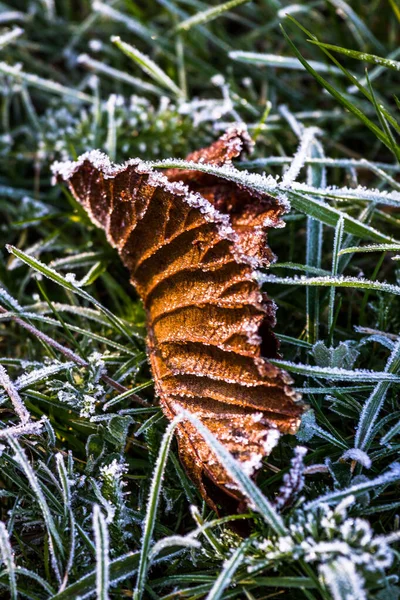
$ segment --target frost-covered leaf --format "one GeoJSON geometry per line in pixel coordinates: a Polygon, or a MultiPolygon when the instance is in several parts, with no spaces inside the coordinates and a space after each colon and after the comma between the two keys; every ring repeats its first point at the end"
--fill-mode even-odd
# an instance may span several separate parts
{"type": "MultiPolygon", "coordinates": [[[[118,249],[147,310],[149,354],[156,386],[165,415],[171,420],[182,408],[195,413],[241,462],[248,473],[253,475],[260,469],[263,457],[268,455],[276,444],[281,433],[295,433],[303,407],[295,402],[299,397],[290,387],[291,380],[286,373],[266,359],[276,356],[277,345],[272,330],[274,323],[274,306],[260,290],[254,278],[254,268],[272,261],[272,254],[265,242],[267,229],[281,225],[279,218],[286,210],[286,204],[241,182],[230,181],[192,170],[168,170],[166,178],[137,159],[130,160],[123,166],[113,166],[108,158],[97,151],[82,156],[76,163],[55,164],[54,172],[60,180],[66,181],[77,200],[85,207],[94,223],[106,230],[109,242],[118,249]]],[[[212,490],[215,483],[229,496],[241,500],[242,496],[195,428],[186,421],[177,427],[181,458],[188,472],[209,504],[216,508],[212,490]]],[[[232,158],[239,156],[253,145],[244,129],[233,127],[209,147],[193,153],[188,157],[191,163],[215,165],[230,171],[232,158]]]]}
{"type": "Polygon", "coordinates": [[[123,447],[126,442],[126,436],[127,438],[129,428],[133,421],[132,417],[128,416],[114,416],[109,422],[107,426],[108,433],[114,443],[121,447],[123,447]]]}

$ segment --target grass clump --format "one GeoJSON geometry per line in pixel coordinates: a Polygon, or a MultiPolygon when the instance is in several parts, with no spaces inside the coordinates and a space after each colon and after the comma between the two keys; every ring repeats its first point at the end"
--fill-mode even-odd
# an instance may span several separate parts
{"type": "Polygon", "coordinates": [[[292,599],[394,599],[399,597],[399,484],[400,282],[399,157],[396,86],[400,65],[397,45],[400,23],[396,2],[327,0],[291,4],[285,0],[213,2],[170,0],[135,2],[17,0],[0,4],[0,202],[2,247],[0,251],[0,598],[40,600],[86,598],[237,598],[250,600],[289,594],[292,599]],[[309,406],[297,437],[285,437],[254,484],[202,425],[193,420],[250,501],[247,514],[217,518],[204,504],[177,460],[173,422],[168,427],[155,401],[145,348],[144,312],[114,251],[65,190],[50,185],[50,164],[55,160],[72,158],[98,147],[118,162],[137,155],[161,167],[179,166],[186,153],[209,143],[232,122],[243,121],[257,143],[254,154],[224,176],[256,182],[252,174],[262,171],[275,176],[269,192],[292,203],[285,229],[270,232],[270,244],[280,259],[259,277],[279,307],[277,328],[283,358],[276,362],[292,373],[309,406]],[[252,521],[251,536],[244,539],[226,523],[231,519],[252,521]]]}

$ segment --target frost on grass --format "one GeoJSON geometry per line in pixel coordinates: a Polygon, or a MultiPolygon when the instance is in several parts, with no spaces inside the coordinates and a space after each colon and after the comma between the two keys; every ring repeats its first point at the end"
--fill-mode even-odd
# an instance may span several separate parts
{"type": "MultiPolygon", "coordinates": [[[[131,533],[129,527],[131,521],[126,503],[128,493],[125,489],[127,484],[123,478],[129,470],[128,465],[120,459],[114,458],[111,462],[100,467],[99,479],[101,492],[103,496],[112,507],[112,518],[109,525],[110,533],[112,537],[115,535],[121,537],[125,540],[131,539],[131,533]]],[[[112,549],[112,554],[116,551],[112,549]]]]}
{"type": "Polygon", "coordinates": [[[371,459],[366,452],[356,448],[353,448],[348,450],[342,455],[342,459],[346,460],[347,459],[358,462],[359,464],[368,469],[371,467],[372,463],[371,459]]]}
{"type": "MultiPolygon", "coordinates": [[[[263,560],[265,566],[270,565],[276,567],[280,564],[290,562],[297,563],[300,559],[316,566],[321,577],[324,581],[326,573],[331,573],[330,565],[335,561],[350,561],[354,567],[354,576],[362,589],[366,580],[370,581],[372,576],[376,581],[385,574],[385,570],[391,566],[395,559],[395,553],[390,544],[390,539],[375,534],[367,520],[350,516],[349,511],[356,499],[350,496],[345,499],[333,510],[327,503],[310,510],[297,509],[294,515],[290,518],[288,535],[254,542],[259,560],[263,560]]],[[[250,562],[249,567],[250,573],[256,568],[257,562],[250,562]]],[[[329,588],[332,586],[326,581],[329,588]]]]}
{"type": "Polygon", "coordinates": [[[52,390],[56,391],[58,399],[61,403],[68,405],[78,411],[81,417],[90,419],[95,413],[97,405],[105,393],[104,386],[100,383],[101,377],[105,374],[106,370],[102,356],[96,352],[91,355],[88,360],[88,367],[82,368],[75,367],[69,369],[66,373],[67,381],[53,379],[49,384],[52,390]]]}
{"type": "Polygon", "coordinates": [[[291,460],[291,466],[289,472],[283,476],[283,483],[275,500],[274,504],[277,509],[281,509],[293,503],[304,487],[304,458],[307,453],[307,448],[301,446],[297,446],[294,451],[294,456],[291,460]]]}

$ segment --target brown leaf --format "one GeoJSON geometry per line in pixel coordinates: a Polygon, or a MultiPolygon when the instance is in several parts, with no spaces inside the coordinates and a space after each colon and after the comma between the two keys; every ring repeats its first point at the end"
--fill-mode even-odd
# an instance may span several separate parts
{"type": "MultiPolygon", "coordinates": [[[[273,257],[265,241],[267,228],[281,224],[279,218],[285,209],[274,199],[221,179],[194,171],[170,170],[166,176],[153,171],[137,158],[122,166],[112,165],[106,156],[95,150],[84,155],[77,162],[56,164],[53,170],[58,178],[67,182],[74,196],[84,207],[95,224],[104,229],[111,245],[117,248],[144,305],[147,314],[148,350],[157,393],[165,415],[171,420],[183,408],[196,414],[221,443],[239,460],[250,475],[255,475],[277,442],[280,433],[296,433],[303,408],[287,374],[265,359],[277,355],[277,342],[272,330],[275,323],[275,306],[260,290],[254,275],[256,266],[267,265],[273,257]]],[[[234,483],[193,425],[184,420],[177,428],[180,457],[188,473],[209,505],[215,509],[218,501],[243,500],[234,483]]],[[[189,156],[189,160],[226,165],[252,144],[244,131],[233,128],[212,145],[189,156]]]]}

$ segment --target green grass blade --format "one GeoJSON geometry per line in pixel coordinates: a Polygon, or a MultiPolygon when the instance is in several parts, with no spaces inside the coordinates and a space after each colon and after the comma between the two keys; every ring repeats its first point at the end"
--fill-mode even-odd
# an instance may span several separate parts
{"type": "Polygon", "coordinates": [[[305,505],[305,509],[309,510],[325,503],[332,505],[339,503],[342,500],[351,496],[357,497],[369,491],[376,490],[382,486],[388,485],[392,483],[400,481],[400,463],[394,463],[390,468],[381,475],[369,480],[354,484],[345,489],[339,490],[322,495],[316,499],[308,502],[305,505]]]}
{"type": "Polygon", "coordinates": [[[57,82],[48,80],[38,76],[39,75],[24,72],[20,68],[9,65],[4,62],[0,62],[0,73],[13,78],[14,80],[24,82],[28,85],[46,92],[70,99],[76,102],[93,104],[95,102],[95,98],[83,92],[63,85],[57,82]]]}
{"type": "Polygon", "coordinates": [[[178,24],[175,31],[188,31],[195,26],[202,25],[215,19],[232,9],[249,2],[249,0],[228,0],[227,2],[211,7],[196,14],[178,24]]]}
{"type": "MultiPolygon", "coordinates": [[[[340,250],[342,243],[344,224],[344,220],[342,216],[338,222],[335,232],[334,242],[332,256],[332,262],[331,277],[334,278],[337,276],[339,263],[340,250]]],[[[331,332],[334,320],[335,291],[335,287],[333,285],[330,291],[328,313],[328,331],[331,332]]]]}
{"type": "MultiPolygon", "coordinates": [[[[8,437],[8,442],[15,454],[15,458],[22,469],[39,504],[47,530],[52,541],[60,556],[63,557],[65,550],[54,520],[52,512],[48,504],[38,479],[30,464],[24,451],[17,440],[10,437],[8,437]]],[[[55,555],[53,564],[56,568],[57,562],[55,555]]]]}
{"type": "Polygon", "coordinates": [[[351,277],[339,276],[335,278],[329,277],[297,277],[292,278],[288,277],[278,277],[274,275],[259,275],[263,282],[268,283],[273,283],[289,285],[332,287],[374,290],[396,295],[400,295],[400,286],[392,284],[379,282],[365,279],[360,279],[356,277],[351,277]]]}
{"type": "Polygon", "coordinates": [[[11,600],[17,600],[17,587],[15,567],[14,558],[14,554],[11,546],[7,529],[4,523],[0,520],[0,555],[1,559],[5,566],[7,570],[9,582],[9,586],[10,596],[11,600]]]}
{"type": "Polygon", "coordinates": [[[182,411],[182,416],[193,424],[219,459],[227,471],[248,500],[252,509],[260,513],[263,518],[273,530],[279,535],[286,535],[287,531],[282,519],[269,501],[262,493],[252,480],[243,470],[240,464],[232,456],[229,452],[209,431],[196,416],[186,411],[182,411]]]}
{"type": "MultiPolygon", "coordinates": [[[[97,573],[95,569],[70,585],[64,590],[52,596],[51,600],[75,600],[77,598],[96,594],[96,577],[97,573]]],[[[139,559],[139,552],[127,554],[110,561],[109,568],[109,577],[110,585],[115,584],[119,581],[132,576],[137,570],[139,559]]]]}
{"type": "Polygon", "coordinates": [[[161,97],[164,93],[164,89],[144,81],[125,72],[110,66],[109,65],[97,60],[86,54],[83,54],[78,57],[77,62],[89,69],[101,75],[105,75],[116,81],[120,81],[126,83],[136,89],[143,92],[148,92],[161,97]]]}
{"type": "Polygon", "coordinates": [[[374,107],[379,119],[381,126],[387,137],[390,143],[391,149],[393,153],[396,157],[400,164],[400,148],[396,142],[386,120],[385,116],[382,109],[376,100],[375,96],[367,71],[366,72],[366,77],[374,107]]]}
{"type": "Polygon", "coordinates": [[[97,307],[102,312],[106,315],[110,322],[118,330],[131,340],[133,339],[128,329],[121,320],[116,317],[112,312],[100,304],[98,301],[65,277],[56,271],[20,250],[12,246],[7,246],[8,251],[18,258],[37,272],[68,290],[80,296],[97,307]]]}
{"type": "Polygon", "coordinates": [[[232,555],[225,563],[223,568],[207,596],[206,600],[220,600],[223,596],[224,592],[228,586],[230,586],[235,573],[244,559],[246,550],[250,543],[250,539],[246,539],[236,549],[232,554],[232,555]]]}
{"type": "Polygon", "coordinates": [[[290,372],[305,376],[326,379],[334,381],[352,381],[369,382],[400,383],[400,376],[390,372],[381,371],[383,372],[358,369],[350,370],[339,368],[335,368],[314,366],[275,359],[270,359],[271,363],[284,369],[290,372]]]}
{"type": "Polygon", "coordinates": [[[348,49],[331,44],[324,43],[317,40],[307,40],[311,43],[323,48],[331,50],[345,55],[352,58],[374,64],[381,65],[387,68],[392,69],[396,71],[400,71],[400,62],[398,61],[363,52],[356,51],[348,49]]]}
{"type": "Polygon", "coordinates": [[[346,109],[356,117],[367,127],[373,132],[376,137],[390,149],[392,149],[390,142],[384,132],[374,123],[356,106],[352,103],[332,85],[321,76],[317,72],[304,58],[295,45],[291,40],[282,26],[281,27],[282,31],[285,38],[300,61],[306,69],[320,84],[323,87],[346,109]]]}
{"type": "MultiPolygon", "coordinates": [[[[293,70],[305,70],[304,65],[296,58],[287,56],[240,51],[229,51],[229,57],[233,60],[246,64],[250,64],[258,66],[263,66],[277,68],[281,68],[293,70]]],[[[323,73],[329,73],[341,76],[343,76],[343,72],[335,66],[318,61],[310,60],[309,63],[316,72],[323,73]]]]}
{"type": "Polygon", "coordinates": [[[367,26],[348,3],[343,0],[328,0],[343,16],[350,30],[361,43],[361,45],[364,45],[364,40],[366,40],[377,48],[379,52],[385,52],[384,46],[380,43],[367,26]]]}
{"type": "Polygon", "coordinates": [[[183,92],[167,74],[150,58],[133,46],[123,41],[117,36],[113,36],[111,40],[119,49],[131,59],[146,73],[151,77],[160,85],[171,92],[178,97],[182,96],[183,92]]]}
{"type": "Polygon", "coordinates": [[[356,246],[344,248],[339,251],[339,255],[359,253],[386,252],[387,251],[400,252],[400,244],[373,244],[375,245],[356,246]]]}
{"type": "Polygon", "coordinates": [[[100,508],[96,503],[93,510],[93,524],[96,552],[96,596],[97,600],[108,600],[109,596],[108,592],[109,588],[109,537],[107,524],[105,518],[102,513],[100,508]]]}
{"type": "Polygon", "coordinates": [[[0,35],[0,49],[2,49],[9,44],[13,42],[24,33],[23,29],[19,27],[15,27],[14,29],[5,32],[0,35]]]}
{"type": "MultiPolygon", "coordinates": [[[[306,264],[312,268],[321,269],[323,234],[323,226],[322,222],[311,217],[307,217],[306,259],[306,264]]],[[[318,288],[307,287],[306,292],[306,312],[307,316],[306,323],[307,337],[309,343],[314,343],[318,340],[320,313],[319,292],[318,288]]],[[[319,188],[324,188],[326,185],[326,173],[323,166],[316,165],[307,167],[307,181],[309,185],[319,188]]],[[[322,145],[314,139],[309,148],[307,155],[314,157],[323,157],[322,145]]],[[[311,273],[308,270],[307,274],[311,273]]]]}
{"type": "Polygon", "coordinates": [[[149,564],[148,563],[156,517],[158,508],[160,493],[170,447],[175,429],[181,418],[178,418],[170,423],[164,435],[160,448],[150,487],[149,498],[146,511],[146,514],[143,525],[143,531],[138,572],[133,596],[133,600],[141,600],[144,593],[147,574],[149,564]]]}
{"type": "MultiPolygon", "coordinates": [[[[375,388],[365,404],[361,413],[355,436],[355,448],[366,451],[368,450],[373,440],[373,429],[384,402],[391,382],[380,382],[375,388]]],[[[387,363],[385,370],[387,374],[397,375],[400,370],[400,339],[394,347],[387,363]]]]}
{"type": "MultiPolygon", "coordinates": [[[[357,89],[374,105],[374,99],[368,89],[364,87],[363,83],[356,77],[341,65],[341,64],[331,52],[320,45],[321,50],[327,55],[341,72],[351,81],[352,85],[348,91],[353,94],[357,89]]],[[[383,113],[399,134],[400,132],[400,127],[395,119],[391,115],[383,105],[382,105],[381,109],[383,113]]],[[[310,41],[318,41],[316,37],[311,33],[294,18],[290,16],[287,18],[304,32],[311,37],[310,41]]],[[[365,83],[368,83],[368,78],[365,78],[365,83]]]]}

